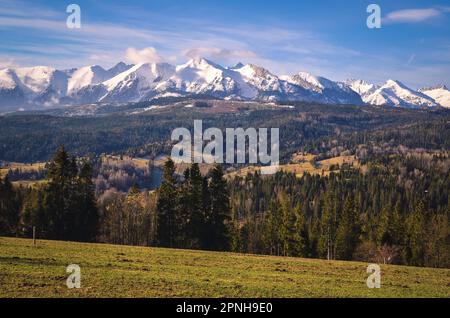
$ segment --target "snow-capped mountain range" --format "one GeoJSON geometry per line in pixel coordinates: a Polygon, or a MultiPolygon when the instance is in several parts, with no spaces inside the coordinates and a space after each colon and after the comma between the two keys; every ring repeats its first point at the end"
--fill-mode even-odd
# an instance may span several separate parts
{"type": "MultiPolygon", "coordinates": [[[[407,107],[411,108],[422,107],[428,107],[443,106],[427,93],[429,91],[415,91],[409,88],[399,81],[389,80],[381,86],[372,84],[359,80],[349,80],[345,83],[350,86],[354,91],[358,93],[366,104],[377,105],[387,105],[399,107],[407,107]]],[[[448,96],[450,96],[450,91],[447,90],[448,96]]]]}
{"type": "Polygon", "coordinates": [[[291,101],[317,102],[327,104],[384,105],[413,108],[442,106],[450,108],[450,92],[445,86],[423,89],[416,91],[407,87],[399,81],[389,80],[381,86],[360,80],[348,80],[344,82],[338,82],[304,72],[288,76],[276,76],[266,69],[252,64],[244,65],[240,63],[231,67],[225,67],[203,58],[197,58],[176,66],[165,63],[148,63],[129,65],[122,62],[107,70],[97,65],[67,70],[59,70],[49,67],[40,66],[21,68],[9,68],[0,70],[0,110],[37,109],[69,105],[80,105],[92,103],[118,103],[144,101],[156,98],[174,96],[178,97],[200,95],[232,100],[252,100],[272,102],[291,101]]]}

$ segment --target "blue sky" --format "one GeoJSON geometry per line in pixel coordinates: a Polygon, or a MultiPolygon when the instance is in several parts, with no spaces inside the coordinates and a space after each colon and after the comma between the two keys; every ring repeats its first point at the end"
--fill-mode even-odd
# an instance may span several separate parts
{"type": "Polygon", "coordinates": [[[182,63],[192,57],[202,56],[224,65],[230,65],[240,61],[246,63],[251,62],[267,68],[277,75],[306,71],[338,80],[349,78],[361,78],[371,82],[381,83],[389,78],[398,79],[415,88],[443,83],[450,87],[450,4],[448,0],[413,1],[364,1],[358,0],[328,1],[194,0],[100,1],[82,0],[27,1],[15,0],[0,0],[0,68],[16,66],[47,65],[59,68],[68,68],[97,64],[108,67],[119,61],[131,63],[161,61],[172,63],[182,63]],[[366,25],[367,14],[366,9],[371,2],[379,4],[382,11],[382,29],[369,29],[366,25]],[[81,29],[67,29],[66,24],[66,6],[76,2],[81,8],[81,29]]]}

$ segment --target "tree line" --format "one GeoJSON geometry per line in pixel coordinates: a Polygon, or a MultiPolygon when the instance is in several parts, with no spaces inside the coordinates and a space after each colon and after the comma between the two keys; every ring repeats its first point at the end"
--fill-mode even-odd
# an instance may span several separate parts
{"type": "Polygon", "coordinates": [[[175,163],[169,158],[164,166],[163,180],[159,190],[156,210],[158,219],[157,240],[158,246],[226,251],[231,249],[231,236],[232,232],[231,213],[227,186],[221,166],[216,164],[208,176],[203,177],[200,171],[199,165],[195,163],[184,171],[182,181],[175,179],[175,163]]]}
{"type": "Polygon", "coordinates": [[[96,199],[91,165],[88,161],[80,160],[70,156],[62,146],[48,165],[45,185],[25,188],[21,187],[15,188],[7,176],[0,180],[0,235],[30,237],[34,227],[39,238],[61,240],[93,242],[97,241],[106,243],[214,250],[230,250],[231,232],[230,223],[231,214],[227,186],[222,169],[219,165],[214,167],[207,176],[202,176],[198,164],[194,164],[185,170],[182,177],[176,175],[174,162],[170,159],[165,163],[163,182],[157,192],[141,192],[136,184],[125,194],[111,188],[96,199]]]}
{"type": "Polygon", "coordinates": [[[235,250],[240,252],[346,260],[354,260],[436,267],[450,267],[450,194],[450,176],[448,166],[441,161],[430,161],[413,157],[386,157],[384,166],[381,159],[363,173],[356,169],[342,170],[327,176],[305,174],[301,179],[293,174],[281,172],[268,178],[256,173],[234,179],[229,184],[232,211],[234,219],[239,228],[235,250]]]}
{"type": "Polygon", "coordinates": [[[34,226],[39,238],[147,246],[213,250],[301,257],[364,261],[438,267],[450,267],[450,168],[448,155],[442,154],[412,154],[381,157],[358,169],[347,166],[326,175],[304,175],[300,178],[293,174],[281,172],[271,176],[265,176],[255,173],[226,180],[221,166],[217,165],[206,174],[201,174],[199,164],[190,165],[181,175],[177,174],[174,162],[169,159],[164,164],[162,185],[155,191],[140,191],[136,183],[127,194],[110,188],[96,198],[91,165],[88,161],[72,157],[61,147],[48,166],[45,184],[26,188],[13,186],[7,176],[0,180],[0,235],[30,237],[34,226]]]}
{"type": "Polygon", "coordinates": [[[133,245],[212,250],[226,251],[231,249],[233,234],[233,223],[231,219],[230,199],[227,186],[221,166],[214,167],[206,176],[202,176],[198,164],[194,164],[185,170],[182,176],[176,175],[174,162],[170,159],[164,164],[162,184],[157,191],[149,191],[140,192],[136,184],[128,193],[122,193],[114,189],[107,190],[99,197],[98,202],[100,218],[100,224],[98,240],[104,242],[133,245]]]}
{"type": "Polygon", "coordinates": [[[41,238],[61,240],[92,242],[95,238],[98,224],[98,217],[94,186],[92,180],[92,168],[89,162],[79,161],[74,157],[70,156],[62,146],[47,168],[46,184],[36,189],[30,188],[24,188],[14,189],[7,175],[1,183],[0,194],[0,226],[2,235],[30,236],[34,227],[41,238]]]}

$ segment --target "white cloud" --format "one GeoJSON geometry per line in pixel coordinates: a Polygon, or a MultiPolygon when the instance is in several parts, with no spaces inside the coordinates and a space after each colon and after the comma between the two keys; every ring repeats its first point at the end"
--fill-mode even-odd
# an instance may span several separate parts
{"type": "Polygon", "coordinates": [[[163,61],[163,57],[158,54],[157,50],[153,47],[149,47],[139,50],[132,47],[126,50],[125,56],[126,60],[130,62],[135,64],[144,63],[159,63],[163,61]]]}
{"type": "MultiPolygon", "coordinates": [[[[343,80],[348,77],[359,77],[363,74],[370,80],[382,82],[388,77],[395,77],[409,84],[433,82],[443,82],[448,85],[448,73],[449,50],[447,46],[439,50],[432,46],[431,39],[427,37],[427,55],[420,51],[406,63],[404,52],[392,51],[359,52],[353,47],[344,46],[328,35],[316,32],[312,26],[294,27],[282,21],[275,23],[255,24],[247,22],[243,24],[218,23],[210,19],[190,19],[174,16],[169,19],[156,13],[131,7],[108,6],[105,10],[114,13],[120,12],[123,19],[109,22],[84,19],[81,29],[68,29],[65,25],[66,15],[65,10],[54,10],[23,0],[0,0],[0,33],[18,32],[16,37],[0,41],[0,66],[14,66],[49,65],[60,69],[95,64],[112,66],[126,56],[128,61],[133,63],[162,61],[164,55],[164,60],[172,64],[184,63],[186,58],[203,56],[223,65],[230,65],[239,61],[263,66],[276,74],[289,74],[305,69],[313,73],[335,79],[343,80]],[[31,41],[19,39],[26,32],[33,29],[31,41]],[[419,68],[430,64],[430,68],[419,68]],[[385,67],[373,67],[373,65],[382,65],[385,67]]],[[[427,9],[411,9],[391,12],[385,16],[383,23],[419,23],[441,18],[450,11],[449,7],[431,6],[427,9]]],[[[446,45],[445,36],[441,44],[446,45]]]]}
{"type": "Polygon", "coordinates": [[[435,18],[440,16],[444,10],[440,10],[435,8],[428,8],[426,9],[409,9],[394,11],[387,14],[383,22],[388,23],[416,23],[421,22],[435,18]]]}
{"type": "Polygon", "coordinates": [[[226,59],[224,60],[233,59],[246,59],[255,58],[258,56],[255,52],[248,50],[233,50],[220,48],[208,47],[201,47],[185,50],[182,53],[183,56],[190,58],[197,58],[204,57],[214,59],[226,59]]]}

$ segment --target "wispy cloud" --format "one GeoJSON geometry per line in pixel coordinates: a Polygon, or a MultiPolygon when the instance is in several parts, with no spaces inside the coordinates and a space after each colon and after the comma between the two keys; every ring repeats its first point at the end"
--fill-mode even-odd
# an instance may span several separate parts
{"type": "Polygon", "coordinates": [[[383,21],[385,23],[418,23],[434,19],[441,16],[445,13],[450,11],[448,7],[438,7],[434,8],[414,9],[407,9],[395,11],[391,12],[387,14],[383,21]]]}
{"type": "Polygon", "coordinates": [[[194,48],[182,51],[182,54],[188,58],[197,58],[202,57],[214,59],[243,59],[247,60],[252,58],[256,58],[259,56],[255,52],[248,50],[232,50],[220,48],[212,47],[201,47],[197,48],[194,48]]]}
{"type": "MultiPolygon", "coordinates": [[[[320,55],[343,55],[352,56],[360,54],[355,50],[331,44],[316,33],[305,29],[293,28],[268,25],[236,24],[232,26],[211,21],[194,19],[190,21],[183,17],[171,17],[171,23],[161,25],[156,18],[149,19],[141,10],[121,11],[122,15],[132,14],[133,19],[122,17],[120,23],[110,23],[103,21],[82,21],[81,29],[69,29],[65,27],[66,17],[65,12],[57,12],[45,7],[34,6],[28,10],[23,10],[30,5],[20,1],[13,3],[0,0],[0,32],[10,30],[14,32],[21,30],[37,32],[42,31],[38,36],[44,40],[35,42],[17,41],[14,45],[14,51],[24,54],[35,53],[33,57],[40,65],[48,59],[63,64],[63,60],[89,64],[101,62],[110,63],[114,58],[127,60],[134,63],[141,61],[161,61],[163,56],[170,62],[181,62],[188,58],[203,56],[224,63],[269,61],[273,65],[281,65],[281,61],[273,60],[270,56],[274,54],[283,55],[283,63],[289,66],[300,59],[320,55]],[[54,43],[48,55],[48,42],[54,43]],[[190,28],[179,28],[180,25],[190,25],[190,28]],[[147,47],[153,48],[155,52],[150,49],[138,50],[147,47]],[[132,21],[140,21],[138,26],[132,21]]],[[[7,46],[11,47],[11,43],[0,43],[0,50],[7,46]]],[[[287,68],[281,67],[274,72],[287,68]]],[[[80,65],[66,65],[70,67],[80,65]]]]}
{"type": "MultiPolygon", "coordinates": [[[[347,33],[343,36],[338,31],[321,28],[321,21],[311,24],[303,23],[301,19],[297,21],[266,17],[262,20],[247,18],[217,18],[205,15],[200,18],[172,9],[170,17],[141,3],[131,1],[125,5],[95,5],[95,10],[87,4],[82,7],[82,29],[66,29],[67,15],[63,6],[44,6],[45,1],[0,0],[0,67],[12,66],[47,65],[59,68],[68,68],[96,64],[108,67],[123,59],[132,63],[168,61],[173,64],[184,63],[188,58],[205,57],[223,65],[231,65],[237,62],[252,63],[262,66],[276,74],[292,74],[302,69],[340,81],[348,77],[364,77],[368,80],[384,81],[387,76],[397,78],[408,83],[425,81],[427,77],[435,81],[449,78],[442,70],[448,71],[448,44],[442,37],[442,32],[434,32],[432,37],[421,35],[427,39],[427,43],[405,48],[371,44],[369,49],[364,45],[378,33],[374,32],[352,36],[347,33]]],[[[437,20],[442,22],[450,7],[431,6],[424,9],[409,9],[390,12],[384,18],[383,23],[417,23],[437,20]]],[[[361,29],[366,25],[361,22],[361,29]]]]}
{"type": "Polygon", "coordinates": [[[44,18],[53,18],[60,14],[54,11],[55,10],[50,10],[43,7],[39,6],[34,3],[26,2],[19,0],[12,1],[8,0],[0,0],[0,11],[2,16],[28,17],[31,15],[38,16],[44,18]]]}

